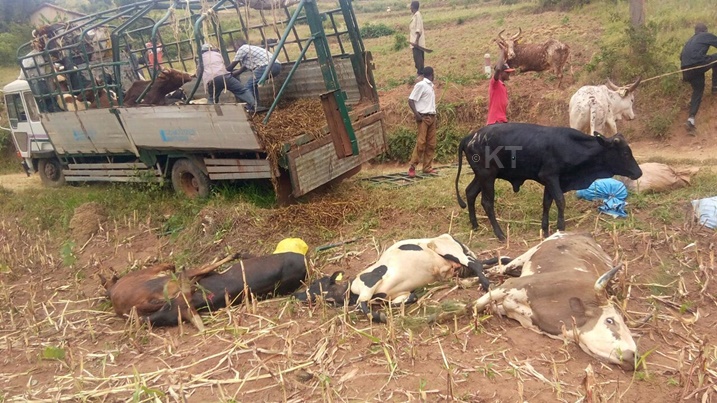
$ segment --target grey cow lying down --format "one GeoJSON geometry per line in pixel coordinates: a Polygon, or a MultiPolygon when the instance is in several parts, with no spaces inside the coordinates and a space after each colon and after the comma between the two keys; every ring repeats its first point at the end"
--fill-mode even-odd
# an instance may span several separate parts
{"type": "Polygon", "coordinates": [[[518,321],[522,326],[554,338],[576,342],[588,354],[599,359],[618,365],[627,370],[633,370],[637,356],[636,344],[620,313],[606,296],[605,287],[621,266],[612,268],[611,259],[590,235],[558,232],[499,269],[501,273],[514,275],[519,273],[520,277],[509,279],[477,300],[474,307],[479,313],[492,303],[496,304],[497,312],[518,321]]]}
{"type": "MultiPolygon", "coordinates": [[[[376,262],[364,270],[355,278],[348,282],[340,282],[344,273],[339,271],[314,281],[306,290],[295,293],[294,296],[301,301],[312,300],[318,295],[323,295],[324,299],[337,305],[342,305],[346,302],[352,306],[358,304],[363,312],[377,322],[386,322],[385,314],[371,311],[368,303],[374,299],[390,300],[393,304],[410,303],[417,301],[414,291],[431,283],[457,275],[461,277],[477,276],[484,290],[488,290],[490,284],[483,272],[483,264],[498,264],[498,257],[481,262],[471,250],[447,233],[435,238],[401,240],[387,249],[376,262]]],[[[502,263],[507,263],[511,259],[501,258],[502,263]]]]}

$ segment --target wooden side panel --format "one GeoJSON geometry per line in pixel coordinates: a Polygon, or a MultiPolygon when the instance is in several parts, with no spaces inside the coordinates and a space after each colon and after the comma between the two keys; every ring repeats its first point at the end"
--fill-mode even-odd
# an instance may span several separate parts
{"type": "Polygon", "coordinates": [[[334,146],[337,157],[340,158],[351,156],[353,153],[350,140],[336,101],[336,92],[332,92],[330,93],[322,94],[321,97],[322,106],[325,114],[329,130],[334,146]]]}
{"type": "Polygon", "coordinates": [[[360,153],[359,155],[339,159],[336,154],[331,137],[326,137],[296,148],[288,153],[288,157],[291,174],[293,193],[295,197],[301,196],[334,179],[378,155],[385,150],[386,144],[382,120],[378,119],[367,125],[355,125],[355,132],[358,141],[360,153]]]}
{"type": "Polygon", "coordinates": [[[195,149],[238,150],[259,151],[263,150],[251,126],[243,106],[239,104],[220,104],[218,105],[187,105],[153,106],[120,109],[120,117],[128,135],[138,148],[162,149],[167,150],[175,149],[190,150],[195,149]]]}
{"type": "Polygon", "coordinates": [[[125,133],[117,117],[108,109],[92,109],[83,111],[50,113],[42,114],[42,122],[57,153],[61,155],[68,154],[124,153],[138,154],[137,150],[125,133]]]}

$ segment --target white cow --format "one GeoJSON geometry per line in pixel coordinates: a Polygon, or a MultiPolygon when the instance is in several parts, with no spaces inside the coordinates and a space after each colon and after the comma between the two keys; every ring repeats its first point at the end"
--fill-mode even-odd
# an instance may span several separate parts
{"type": "Polygon", "coordinates": [[[571,97],[569,105],[570,127],[592,135],[596,132],[607,135],[617,134],[616,121],[624,118],[630,120],[634,119],[635,115],[633,110],[634,92],[642,79],[638,78],[633,84],[619,87],[614,84],[608,79],[605,85],[593,86],[583,86],[571,97]]]}

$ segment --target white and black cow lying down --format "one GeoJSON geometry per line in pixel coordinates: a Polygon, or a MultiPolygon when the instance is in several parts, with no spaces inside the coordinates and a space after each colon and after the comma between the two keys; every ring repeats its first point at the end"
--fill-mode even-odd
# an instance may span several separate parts
{"type": "Polygon", "coordinates": [[[467,203],[470,221],[474,229],[478,228],[475,207],[477,196],[482,192],[481,203],[489,219],[495,234],[500,240],[505,240],[505,236],[496,219],[494,210],[495,188],[495,179],[503,179],[512,183],[513,191],[518,192],[525,180],[532,180],[544,185],[543,210],[541,226],[544,236],[548,234],[549,212],[554,200],[558,209],[557,230],[565,230],[564,210],[565,206],[564,193],[573,190],[586,189],[594,180],[620,175],[636,180],[642,173],[625,138],[620,134],[607,138],[597,133],[595,137],[587,136],[575,129],[563,127],[550,127],[520,123],[490,124],[465,137],[459,145],[458,154],[459,165],[455,183],[458,204],[463,208],[467,207],[459,193],[458,185],[464,152],[475,176],[466,189],[467,203]]]}
{"type": "Polygon", "coordinates": [[[149,323],[154,326],[176,326],[180,320],[192,322],[200,331],[204,328],[198,313],[217,310],[241,301],[246,293],[250,293],[260,299],[273,295],[285,295],[297,290],[306,279],[306,268],[305,257],[308,247],[303,240],[296,238],[287,238],[280,242],[272,255],[245,259],[220,273],[215,271],[223,264],[235,259],[237,255],[230,256],[217,263],[176,273],[173,264],[160,264],[130,273],[121,278],[114,277],[108,280],[100,275],[101,283],[104,287],[117,315],[126,317],[135,309],[140,321],[149,323]]]}
{"type": "MultiPolygon", "coordinates": [[[[471,250],[447,233],[435,238],[401,240],[387,249],[376,262],[364,270],[355,278],[349,282],[338,283],[343,277],[343,272],[337,272],[314,281],[306,290],[295,293],[294,296],[301,301],[312,300],[318,295],[322,295],[326,301],[340,306],[346,302],[353,306],[358,304],[361,310],[375,321],[386,322],[385,314],[372,312],[369,307],[369,302],[373,299],[389,300],[395,304],[416,302],[416,297],[413,291],[436,281],[448,278],[455,275],[462,277],[477,276],[484,290],[488,290],[490,284],[483,272],[483,264],[492,265],[498,263],[498,257],[481,262],[471,250]]],[[[501,258],[502,263],[510,262],[508,258],[501,258]]]]}
{"type": "Polygon", "coordinates": [[[474,307],[479,313],[492,303],[497,303],[497,312],[518,321],[522,326],[555,338],[577,342],[581,348],[591,356],[616,364],[627,370],[633,370],[637,356],[636,344],[620,313],[608,299],[605,289],[608,282],[622,266],[612,267],[611,260],[590,235],[557,232],[506,265],[499,268],[500,272],[515,275],[519,272],[521,277],[508,279],[501,285],[491,290],[476,301],[474,307]]]}

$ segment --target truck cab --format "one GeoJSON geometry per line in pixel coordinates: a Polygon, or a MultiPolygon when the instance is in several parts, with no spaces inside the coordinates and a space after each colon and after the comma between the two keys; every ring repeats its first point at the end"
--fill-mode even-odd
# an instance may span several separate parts
{"type": "MultiPolygon", "coordinates": [[[[37,163],[39,158],[44,159],[54,157],[54,149],[42,124],[39,111],[27,80],[18,79],[8,84],[2,89],[5,103],[6,104],[12,139],[17,151],[17,155],[21,158],[23,168],[28,175],[37,171],[39,167],[37,163]]],[[[48,173],[52,176],[58,174],[52,172],[41,173],[44,182],[48,173]]],[[[45,163],[42,168],[47,168],[45,163]]]]}

